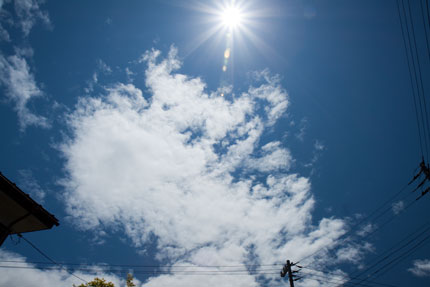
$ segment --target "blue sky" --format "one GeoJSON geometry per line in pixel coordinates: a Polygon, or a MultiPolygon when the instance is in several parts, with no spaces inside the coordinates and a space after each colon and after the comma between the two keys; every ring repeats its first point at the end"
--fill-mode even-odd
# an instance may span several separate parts
{"type": "MultiPolygon", "coordinates": [[[[276,286],[288,283],[278,276],[284,260],[301,261],[303,278],[295,286],[335,286],[358,274],[363,278],[397,257],[401,260],[369,278],[372,282],[349,281],[345,286],[352,286],[357,283],[378,286],[374,281],[395,286],[428,286],[430,272],[430,247],[424,244],[413,253],[403,253],[428,236],[428,231],[374,268],[367,271],[388,248],[401,246],[401,240],[427,226],[428,197],[424,197],[409,207],[421,191],[411,193],[413,184],[381,209],[377,209],[409,182],[421,160],[420,142],[408,69],[396,1],[303,0],[289,1],[54,1],[0,1],[0,115],[3,131],[0,143],[0,171],[60,220],[60,227],[24,235],[56,261],[81,265],[67,265],[70,271],[42,269],[44,258],[17,236],[6,240],[0,251],[0,286],[70,286],[83,283],[71,273],[87,280],[100,275],[124,287],[126,272],[134,273],[138,286],[276,286]],[[241,22],[234,28],[223,24],[223,14],[228,7],[236,7],[241,13],[241,22]],[[387,213],[364,221],[373,211],[386,209],[387,213]],[[249,268],[239,275],[227,275],[232,268],[249,268]],[[118,270],[111,270],[114,264],[127,265],[118,270]],[[200,276],[190,276],[196,270],[200,276]]],[[[429,22],[422,21],[420,2],[410,1],[425,92],[429,89],[429,56],[424,33],[430,30],[429,22]]]]}

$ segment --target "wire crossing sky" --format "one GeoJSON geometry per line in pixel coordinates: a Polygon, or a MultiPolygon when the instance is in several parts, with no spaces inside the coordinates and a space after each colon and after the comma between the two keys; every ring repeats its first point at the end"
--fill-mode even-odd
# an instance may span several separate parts
{"type": "Polygon", "coordinates": [[[126,286],[127,273],[133,273],[136,286],[230,286],[257,287],[288,286],[288,276],[279,276],[286,261],[294,262],[295,286],[429,286],[430,279],[430,229],[427,215],[430,202],[430,120],[430,85],[430,9],[428,0],[354,1],[350,0],[186,1],[72,1],[0,0],[0,114],[2,130],[0,172],[58,218],[61,225],[50,230],[9,237],[0,249],[0,286],[73,286],[102,277],[118,286],[126,286]]]}

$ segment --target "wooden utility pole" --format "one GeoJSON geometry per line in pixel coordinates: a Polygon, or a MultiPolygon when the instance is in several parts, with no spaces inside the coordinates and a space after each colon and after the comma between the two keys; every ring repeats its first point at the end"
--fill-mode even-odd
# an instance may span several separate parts
{"type": "Polygon", "coordinates": [[[302,278],[298,277],[294,278],[296,276],[292,274],[295,273],[299,272],[299,270],[293,271],[291,269],[292,266],[296,266],[299,268],[303,268],[300,266],[296,264],[298,263],[289,262],[291,261],[287,260],[280,273],[280,277],[285,277],[287,273],[288,275],[290,286],[290,287],[294,287],[294,282],[302,278]]]}
{"type": "Polygon", "coordinates": [[[292,273],[291,268],[291,264],[289,260],[287,260],[286,265],[287,265],[287,269],[290,285],[290,287],[294,287],[294,282],[292,273]]]}

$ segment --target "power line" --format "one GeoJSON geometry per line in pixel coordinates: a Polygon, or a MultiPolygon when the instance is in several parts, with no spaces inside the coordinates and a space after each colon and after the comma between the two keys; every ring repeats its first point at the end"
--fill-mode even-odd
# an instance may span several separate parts
{"type": "MultiPolygon", "coordinates": [[[[411,248],[392,260],[387,263],[369,275],[368,278],[370,278],[378,273],[385,268],[389,267],[383,272],[385,273],[386,272],[391,269],[391,268],[395,262],[400,260],[400,259],[408,257],[410,255],[425,243],[426,243],[427,240],[430,239],[430,235],[423,239],[411,248]]],[[[380,276],[384,273],[378,275],[380,276]]]]}
{"type": "MultiPolygon", "coordinates": [[[[415,87],[413,83],[414,82],[412,70],[408,52],[409,50],[407,47],[405,34],[404,32],[403,23],[400,11],[400,6],[399,1],[402,1],[400,0],[396,0],[398,14],[401,28],[403,42],[404,44],[405,51],[408,67],[410,82],[411,85],[416,119],[417,123],[419,140],[420,144],[421,156],[424,157],[423,142],[421,134],[421,127],[418,113],[417,102],[415,92],[415,87]]],[[[406,28],[408,28],[406,19],[405,17],[405,22],[406,28]]],[[[409,38],[409,32],[408,34],[408,40],[409,38]]],[[[410,39],[409,42],[410,44],[410,39]]]]}
{"type": "MultiPolygon", "coordinates": [[[[374,210],[367,216],[362,219],[357,223],[353,226],[352,226],[350,230],[338,238],[337,240],[346,240],[348,236],[358,229],[364,223],[376,215],[376,217],[372,220],[376,221],[393,208],[391,206],[385,208],[381,213],[381,211],[385,206],[393,202],[408,186],[408,184],[406,184],[398,191],[386,201],[384,202],[374,210]]],[[[326,250],[329,248],[323,247],[318,249],[314,252],[304,257],[296,262],[302,262],[307,259],[319,253],[324,250],[326,250]]],[[[394,218],[391,218],[388,222],[384,222],[384,224],[373,231],[366,236],[368,237],[372,235],[378,231],[383,227],[393,220],[394,218]]],[[[398,216],[402,213],[408,208],[412,205],[410,203],[406,208],[397,214],[392,217],[398,216]]],[[[412,194],[409,193],[402,197],[402,201],[403,200],[412,194]]]]}
{"type": "MultiPolygon", "coordinates": [[[[330,278],[330,280],[337,281],[343,284],[352,284],[355,282],[349,282],[351,281],[355,281],[363,279],[361,278],[351,278],[344,275],[336,274],[330,274],[330,275],[338,277],[343,277],[344,280],[335,278],[330,278]]],[[[398,287],[398,286],[390,284],[383,283],[369,280],[366,279],[365,282],[366,283],[378,285],[382,286],[393,287],[398,287]]],[[[322,273],[324,273],[323,271],[305,267],[302,268],[307,269],[311,271],[322,273]]],[[[309,273],[315,275],[316,275],[323,278],[327,278],[327,277],[322,275],[318,275],[314,273],[309,273]]],[[[307,275],[309,274],[305,274],[303,275],[307,275]]]]}
{"type": "MultiPolygon", "coordinates": [[[[302,278],[310,278],[316,280],[320,282],[323,282],[331,284],[341,284],[345,286],[353,286],[349,284],[353,284],[340,279],[332,278],[328,278],[325,276],[315,274],[311,274],[309,273],[307,274],[303,274],[304,277],[302,278]]],[[[371,287],[375,287],[364,283],[359,283],[360,286],[371,287]]]]}
{"type": "MultiPolygon", "coordinates": [[[[243,270],[229,271],[210,271],[198,270],[200,271],[192,270],[173,271],[169,270],[164,271],[162,270],[133,270],[133,274],[158,274],[156,275],[165,274],[190,275],[209,275],[213,276],[215,275],[224,276],[257,275],[277,275],[280,273],[275,271],[269,272],[263,272],[243,270]]],[[[19,269],[42,270],[64,270],[60,267],[47,267],[25,266],[1,265],[0,264],[0,268],[11,269],[19,269]]],[[[123,273],[128,271],[116,269],[90,268],[80,268],[78,267],[69,269],[74,271],[91,272],[95,272],[118,273],[123,273]]]]}
{"type": "Polygon", "coordinates": [[[428,33],[426,25],[424,13],[424,9],[423,5],[422,0],[420,0],[421,13],[422,17],[423,24],[424,28],[426,41],[427,53],[428,53],[429,59],[430,61],[430,50],[428,40],[428,33]]]}
{"type": "MultiPolygon", "coordinates": [[[[401,210],[396,214],[392,215],[391,217],[381,224],[376,228],[368,234],[364,238],[368,239],[372,237],[377,232],[381,230],[395,219],[401,214],[405,212],[407,210],[414,204],[418,201],[416,200],[412,200],[414,201],[411,201],[401,210]]],[[[410,196],[413,193],[409,194],[406,197],[410,196]]],[[[391,210],[391,207],[390,209],[387,210],[391,210]]],[[[404,196],[403,199],[405,198],[404,196]]],[[[384,214],[386,213],[385,211],[384,214]]]]}
{"type": "MultiPolygon", "coordinates": [[[[138,271],[150,273],[210,273],[248,273],[252,272],[265,274],[268,273],[272,274],[272,272],[279,270],[277,269],[270,269],[262,270],[258,269],[250,270],[243,269],[245,270],[136,270],[138,271]]],[[[58,267],[54,266],[30,266],[8,265],[0,265],[0,268],[23,269],[59,270],[63,267],[61,266],[58,267]]],[[[73,267],[67,270],[91,271],[100,270],[107,272],[108,271],[121,271],[124,269],[116,268],[109,268],[102,266],[93,266],[93,268],[89,267],[73,267]]],[[[278,274],[277,272],[273,274],[278,274]]]]}
{"type": "Polygon", "coordinates": [[[42,251],[29,240],[22,235],[23,234],[18,233],[18,236],[24,240],[34,249],[38,252],[44,257],[50,261],[54,264],[58,265],[59,267],[67,272],[72,276],[84,282],[84,283],[88,283],[87,281],[80,277],[70,272],[66,269],[56,262],[45,253],[42,251]]]}
{"type": "MultiPolygon", "coordinates": [[[[415,55],[417,63],[418,69],[419,81],[421,89],[422,104],[424,105],[424,109],[425,121],[427,125],[424,129],[424,133],[426,145],[427,157],[427,162],[429,159],[428,149],[429,147],[427,142],[427,138],[430,142],[430,135],[429,130],[430,126],[429,121],[425,96],[425,92],[423,83],[422,76],[420,61],[416,40],[415,31],[411,10],[410,2],[411,1],[407,0],[408,5],[408,9],[410,20],[412,33],[412,37],[414,41],[415,55]]],[[[422,125],[425,126],[425,124],[422,125]]]]}
{"type": "Polygon", "coordinates": [[[429,2],[430,1],[426,0],[427,17],[428,22],[429,26],[429,30],[430,28],[430,13],[429,6],[429,2]]]}
{"type": "Polygon", "coordinates": [[[265,269],[261,268],[257,270],[278,270],[277,266],[280,266],[284,264],[270,264],[248,265],[243,264],[241,265],[181,265],[153,265],[131,264],[112,264],[98,263],[100,265],[95,265],[96,263],[86,263],[84,262],[80,263],[60,262],[56,263],[36,261],[31,261],[9,260],[0,260],[0,263],[11,263],[32,264],[55,265],[59,264],[63,266],[86,266],[109,267],[124,267],[128,268],[132,267],[141,268],[242,268],[249,268],[243,270],[248,270],[252,268],[256,269],[258,267],[266,267],[273,266],[273,268],[265,269]]]}
{"type": "Polygon", "coordinates": [[[356,279],[367,280],[360,277],[367,273],[373,268],[387,260],[396,253],[403,249],[414,242],[420,237],[430,230],[430,225],[427,221],[427,223],[419,227],[419,228],[408,235],[393,246],[386,250],[376,257],[376,261],[369,266],[364,270],[360,272],[356,272],[351,275],[351,279],[356,279]],[[402,243],[412,237],[413,235],[414,237],[408,241],[404,245],[402,243]],[[417,232],[420,234],[414,236],[417,232]],[[378,261],[377,258],[381,258],[378,261]],[[399,246],[401,244],[403,245],[399,246]]]}

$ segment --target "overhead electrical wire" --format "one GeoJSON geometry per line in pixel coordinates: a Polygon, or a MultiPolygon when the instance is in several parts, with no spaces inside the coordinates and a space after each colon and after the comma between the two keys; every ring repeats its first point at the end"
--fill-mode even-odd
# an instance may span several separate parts
{"type": "MultiPolygon", "coordinates": [[[[355,283],[352,281],[357,281],[362,279],[363,278],[353,279],[350,277],[343,275],[338,274],[328,273],[324,271],[314,269],[305,267],[302,268],[307,269],[310,271],[317,272],[318,272],[318,274],[312,273],[303,273],[304,276],[311,274],[322,278],[327,278],[327,274],[328,275],[339,277],[342,277],[343,279],[334,278],[330,278],[330,280],[335,281],[339,281],[336,283],[347,284],[351,284],[355,283]],[[325,276],[321,274],[326,274],[325,276]]],[[[398,286],[390,284],[373,281],[369,280],[364,280],[366,281],[362,284],[372,284],[381,286],[392,287],[398,287],[398,286]]],[[[305,270],[300,270],[303,271],[305,270]]]]}
{"type": "MultiPolygon", "coordinates": [[[[340,241],[341,240],[346,241],[353,233],[353,232],[357,231],[359,227],[363,226],[365,223],[369,224],[371,220],[375,222],[389,211],[392,210],[392,204],[406,189],[408,186],[406,183],[403,187],[387,200],[380,205],[375,209],[368,215],[352,226],[350,230],[341,236],[336,240],[340,241]]],[[[397,214],[392,215],[390,219],[379,226],[369,234],[365,237],[369,237],[374,234],[381,229],[406,210],[415,202],[415,200],[410,203],[402,210],[397,214]]],[[[323,247],[318,249],[314,252],[304,257],[296,262],[302,262],[319,253],[323,251],[327,251],[329,248],[323,247]]],[[[401,199],[401,201],[412,195],[410,193],[406,193],[401,199]]]]}
{"type": "MultiPolygon", "coordinates": [[[[220,271],[220,272],[200,270],[201,271],[173,271],[169,270],[167,271],[155,270],[133,270],[132,273],[134,274],[153,275],[165,275],[163,274],[186,276],[238,276],[261,275],[278,275],[280,272],[258,272],[252,273],[247,270],[225,271],[220,271]]],[[[122,274],[129,273],[130,270],[107,269],[103,269],[80,268],[79,267],[71,269],[72,271],[91,272],[96,274],[102,272],[107,273],[122,274]]],[[[351,286],[351,284],[358,282],[347,283],[343,280],[334,278],[328,278],[324,276],[318,274],[310,273],[305,273],[303,277],[310,277],[319,278],[315,280],[331,283],[345,282],[346,286],[351,286]]],[[[57,267],[18,266],[8,265],[0,265],[0,268],[13,269],[47,270],[62,270],[61,268],[57,267]]],[[[364,283],[360,283],[359,286],[365,286],[372,287],[375,285],[393,287],[397,287],[398,286],[368,280],[364,283]],[[368,285],[373,283],[374,285],[368,285]]]]}
{"type": "MultiPolygon", "coordinates": [[[[333,286],[336,284],[336,285],[341,284],[344,286],[350,286],[352,287],[351,283],[349,283],[343,280],[334,278],[327,278],[327,276],[320,275],[307,273],[305,274],[301,274],[302,278],[309,278],[318,281],[318,282],[327,283],[333,286]]],[[[374,285],[369,285],[365,283],[359,283],[359,286],[372,287],[376,286],[374,285]]]]}
{"type": "Polygon", "coordinates": [[[427,22],[429,26],[429,31],[430,29],[430,15],[429,4],[429,0],[426,0],[426,5],[427,15],[427,19],[428,21],[427,22]]]}
{"type": "Polygon", "coordinates": [[[425,125],[424,133],[427,151],[427,163],[429,160],[429,156],[428,152],[429,146],[427,140],[430,142],[430,126],[425,95],[425,91],[423,83],[422,76],[421,66],[416,39],[415,33],[414,22],[412,17],[411,10],[410,2],[411,1],[407,0],[408,6],[408,12],[411,24],[412,38],[414,42],[415,54],[418,69],[419,81],[421,89],[422,104],[424,107],[424,112],[423,121],[425,118],[425,122],[424,127],[425,125]]]}
{"type": "Polygon", "coordinates": [[[155,265],[133,264],[116,264],[96,263],[80,262],[82,263],[72,262],[56,262],[58,263],[34,261],[10,260],[0,260],[0,263],[10,263],[33,264],[52,265],[73,266],[89,266],[112,267],[118,267],[133,268],[131,267],[140,268],[245,268],[268,267],[272,266],[275,267],[266,270],[278,270],[278,266],[284,265],[279,263],[271,264],[254,264],[246,265],[248,264],[226,265],[155,265]]]}
{"type": "MultiPolygon", "coordinates": [[[[404,1],[400,0],[396,0],[397,8],[401,29],[403,42],[408,66],[410,83],[411,85],[418,131],[418,135],[422,159],[426,158],[427,162],[429,162],[430,125],[425,94],[426,94],[423,82],[423,78],[415,31],[414,22],[412,17],[410,1],[406,0],[408,9],[406,10],[404,1]],[[401,9],[404,16],[402,17],[401,9]]],[[[382,210],[388,203],[392,202],[403,189],[393,197],[379,207],[373,212],[355,225],[346,233],[337,240],[344,239],[364,223],[368,221],[373,217],[374,222],[383,216],[393,208],[390,206],[382,210]]],[[[370,267],[374,267],[382,263],[401,250],[417,241],[430,228],[427,228],[411,240],[394,250],[389,251],[384,257],[370,267]]],[[[395,219],[398,215],[402,213],[412,206],[417,201],[415,200],[408,203],[399,213],[392,216],[370,233],[366,235],[367,239],[395,219]]],[[[427,237],[410,250],[392,260],[379,269],[372,273],[373,276],[403,256],[421,246],[427,238],[427,237]]],[[[425,21],[422,2],[420,2],[422,19],[424,25],[427,49],[427,53],[430,60],[430,46],[429,48],[427,29],[425,21]]],[[[298,261],[301,262],[323,250],[329,250],[326,248],[321,248],[298,261]]],[[[430,31],[430,14],[428,0],[426,1],[428,25],[430,31]]],[[[403,198],[410,196],[412,192],[403,198]]],[[[362,282],[367,279],[361,279],[362,282]]]]}
{"type": "MultiPolygon", "coordinates": [[[[387,225],[413,205],[417,201],[413,200],[408,203],[401,211],[396,214],[394,214],[374,230],[363,237],[363,240],[368,240],[379,231],[383,229],[387,225]]],[[[422,225],[419,229],[413,232],[390,249],[381,254],[381,256],[385,256],[385,254],[391,251],[395,248],[400,244],[418,232],[421,232],[418,237],[413,240],[403,247],[404,247],[411,243],[424,233],[430,230],[430,223],[425,223],[427,224],[422,225]],[[423,232],[422,230],[425,228],[426,228],[423,232]]],[[[380,213],[374,212],[370,214],[367,218],[371,217],[371,215],[378,214],[375,219],[374,220],[378,219],[387,212],[387,208],[380,213]]],[[[362,273],[359,275],[353,275],[350,280],[366,280],[359,277],[362,273]]],[[[382,210],[380,209],[391,201],[387,201],[376,210],[382,210]]],[[[316,254],[325,249],[321,248],[322,249],[318,250],[310,255],[311,256],[316,254]]],[[[407,197],[414,193],[408,193],[401,199],[403,200],[407,197]]],[[[314,270],[316,270],[308,266],[303,266],[303,268],[314,270]]],[[[397,197],[393,197],[391,199],[393,200],[397,197]]],[[[391,205],[388,210],[392,209],[391,205]]],[[[310,256],[303,258],[305,259],[310,256]]],[[[364,221],[359,222],[363,223],[364,221]]],[[[399,193],[395,194],[398,195],[399,193]]]]}
{"type": "Polygon", "coordinates": [[[428,33],[426,23],[424,12],[424,8],[423,5],[422,0],[418,0],[420,1],[421,12],[422,18],[424,29],[426,42],[427,52],[430,61],[430,49],[428,39],[428,33]]]}
{"type": "MultiPolygon", "coordinates": [[[[246,270],[248,269],[240,270],[173,270],[169,269],[165,270],[159,269],[147,270],[143,269],[132,269],[136,272],[142,272],[150,274],[155,273],[160,273],[164,274],[177,273],[181,274],[184,273],[220,273],[226,274],[235,273],[243,273],[250,274],[248,273],[269,274],[279,274],[279,268],[267,270],[254,269],[256,270],[246,270]]],[[[83,271],[98,271],[96,270],[107,272],[119,272],[124,271],[124,269],[116,268],[108,268],[104,266],[93,266],[91,267],[70,267],[66,270],[83,271]]],[[[64,268],[64,266],[30,266],[8,265],[0,265],[0,268],[21,269],[29,269],[52,270],[60,270],[64,268]]]]}
{"type": "Polygon", "coordinates": [[[422,236],[430,235],[429,230],[430,232],[430,223],[427,222],[398,242],[394,245],[383,252],[370,262],[366,264],[367,268],[362,271],[353,273],[351,276],[351,279],[356,280],[365,280],[369,278],[363,276],[367,273],[372,272],[372,269],[377,268],[381,264],[385,262],[398,252],[412,244],[422,236]],[[403,242],[408,241],[405,243],[403,242]]]}
{"type": "MultiPolygon", "coordinates": [[[[410,82],[412,90],[413,100],[414,106],[417,125],[421,154],[422,158],[424,158],[424,154],[423,141],[421,133],[421,123],[419,118],[419,114],[417,106],[417,97],[415,93],[415,89],[416,87],[414,84],[414,79],[410,61],[409,53],[410,49],[407,48],[406,38],[405,35],[402,18],[400,10],[400,6],[399,1],[402,1],[400,0],[396,0],[397,7],[400,24],[401,27],[402,37],[404,45],[407,62],[408,66],[410,82]]],[[[408,25],[406,19],[405,20],[405,25],[408,30],[408,25]]],[[[409,47],[410,45],[410,39],[408,35],[409,43],[409,47]]],[[[412,50],[411,53],[412,55],[412,50]]]]}
{"type": "Polygon", "coordinates": [[[58,265],[61,269],[66,271],[67,272],[72,276],[80,280],[85,283],[89,283],[86,280],[70,272],[55,261],[44,252],[41,250],[34,244],[28,239],[23,236],[22,234],[18,233],[18,236],[28,243],[29,245],[44,257],[48,260],[54,264],[58,265]]]}
{"type": "MultiPolygon", "coordinates": [[[[369,239],[378,232],[381,231],[381,230],[395,219],[397,218],[407,210],[414,204],[418,201],[414,199],[415,200],[410,201],[407,205],[396,214],[394,214],[381,224],[379,225],[373,230],[364,237],[362,238],[365,239],[369,239]]],[[[386,213],[386,211],[392,210],[392,206],[391,208],[385,211],[381,215],[382,217],[382,215],[386,213]]],[[[413,194],[411,193],[406,196],[408,197],[413,194]]],[[[380,216],[376,218],[380,219],[380,216]]]]}
{"type": "MultiPolygon", "coordinates": [[[[382,270],[388,267],[389,268],[385,270],[385,272],[389,270],[394,266],[393,264],[398,261],[404,258],[406,258],[418,249],[418,248],[423,246],[430,238],[430,234],[428,234],[425,238],[421,240],[411,248],[404,252],[400,255],[390,261],[370,274],[367,278],[371,278],[375,276],[382,270]]],[[[378,274],[381,275],[383,274],[378,274]]]]}
{"type": "MultiPolygon", "coordinates": [[[[408,1],[408,9],[412,34],[412,41],[409,29],[408,20],[404,3],[402,0],[396,0],[409,71],[419,136],[421,152],[423,159],[425,150],[428,162],[429,158],[430,126],[429,122],[420,62],[411,12],[410,1],[408,1]],[[401,1],[409,45],[408,50],[400,9],[399,1],[401,1]],[[413,46],[415,51],[415,56],[414,58],[413,46]],[[410,57],[412,60],[412,68],[411,66],[410,57]]],[[[250,265],[233,265],[183,266],[168,265],[164,266],[156,265],[132,265],[108,264],[94,267],[104,272],[123,272],[123,270],[113,269],[103,269],[107,267],[164,268],[170,268],[170,270],[137,270],[132,273],[141,274],[169,274],[194,275],[250,275],[250,272],[255,272],[259,274],[279,274],[279,272],[273,272],[278,269],[252,269],[248,267],[274,266],[278,266],[283,264],[250,265]],[[173,268],[239,268],[239,267],[247,269],[239,270],[173,270],[173,268]]],[[[69,270],[78,271],[97,271],[93,268],[85,268],[81,266],[89,266],[89,263],[58,263],[53,260],[22,235],[18,235],[50,262],[38,262],[0,261],[0,263],[5,263],[50,264],[58,266],[56,267],[16,266],[0,265],[0,268],[12,268],[31,269],[54,270],[65,270],[71,275],[86,283],[84,279],[70,272],[69,270]],[[79,266],[81,267],[66,268],[63,266],[79,266]]],[[[391,206],[380,212],[386,205],[392,202],[405,190],[406,186],[385,202],[370,214],[355,225],[346,233],[338,239],[344,239],[375,215],[374,222],[391,210],[391,206]]],[[[370,278],[385,272],[397,261],[411,254],[417,249],[427,242],[430,236],[427,236],[412,247],[371,273],[368,277],[370,278]]],[[[400,247],[391,252],[382,259],[371,265],[372,268],[385,261],[397,252],[410,245],[429,230],[430,226],[427,229],[400,247]]],[[[354,286],[372,286],[367,284],[373,284],[385,286],[395,286],[371,281],[366,278],[352,278],[342,284],[348,284],[354,286]]],[[[336,281],[335,277],[329,280],[326,277],[315,274],[306,274],[304,275],[325,278],[325,282],[336,281]]],[[[429,29],[430,31],[430,16],[428,0],[426,0],[427,14],[429,29]]],[[[298,261],[302,261],[326,249],[322,248],[298,261]]],[[[426,26],[425,30],[427,49],[430,59],[430,51],[426,26]]],[[[397,215],[392,217],[382,225],[378,230],[393,220],[397,215]]],[[[402,212],[409,208],[416,201],[412,201],[402,212]]],[[[421,4],[423,22],[425,22],[422,3],[421,4]]],[[[338,282],[343,280],[337,279],[338,282]]]]}
{"type": "MultiPolygon", "coordinates": [[[[278,269],[275,270],[259,272],[258,270],[133,270],[133,274],[169,274],[192,275],[239,275],[268,274],[274,274],[279,275],[278,269]]],[[[129,271],[122,269],[107,269],[96,266],[98,267],[90,268],[78,267],[68,268],[67,270],[86,272],[91,272],[98,273],[96,272],[115,273],[123,273],[129,271]]],[[[64,268],[52,266],[39,267],[37,266],[27,266],[5,265],[0,265],[0,268],[13,269],[26,269],[49,270],[63,270],[64,268]]]]}

